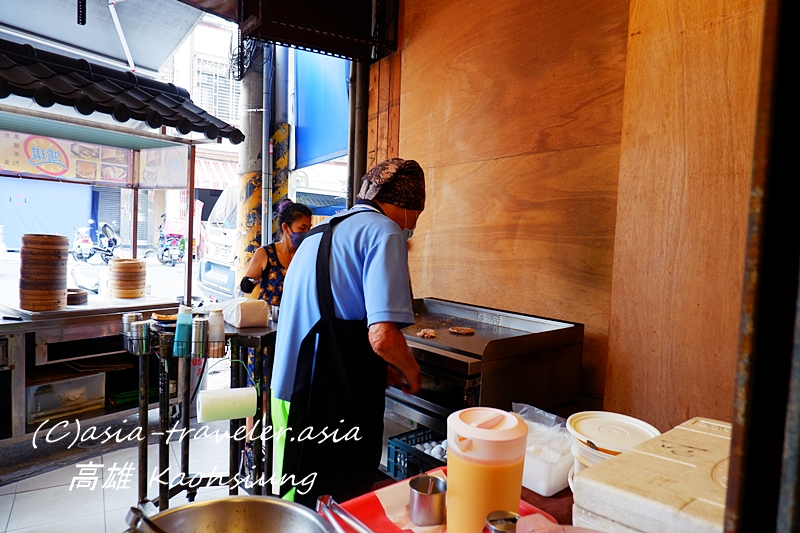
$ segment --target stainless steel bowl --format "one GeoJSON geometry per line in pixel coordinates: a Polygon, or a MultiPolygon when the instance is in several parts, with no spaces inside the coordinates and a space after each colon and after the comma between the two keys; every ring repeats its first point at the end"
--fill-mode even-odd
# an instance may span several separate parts
{"type": "Polygon", "coordinates": [[[302,505],[270,496],[235,496],[216,500],[196,502],[165,511],[153,516],[149,519],[168,533],[329,533],[334,533],[332,526],[310,509],[302,505]]]}

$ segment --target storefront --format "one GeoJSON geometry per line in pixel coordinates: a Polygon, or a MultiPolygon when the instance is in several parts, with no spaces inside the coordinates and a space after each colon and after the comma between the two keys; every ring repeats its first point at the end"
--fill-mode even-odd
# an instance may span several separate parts
{"type": "MultiPolygon", "coordinates": [[[[730,461],[708,465],[713,502],[699,497],[683,507],[708,506],[717,531],[753,531],[759,514],[773,531],[778,515],[792,523],[796,486],[795,396],[789,382],[794,310],[776,295],[783,289],[796,302],[796,242],[787,240],[789,274],[763,261],[762,237],[774,244],[762,210],[766,190],[777,212],[790,212],[795,191],[773,175],[770,135],[786,135],[773,122],[783,100],[770,100],[784,74],[773,60],[786,44],[775,40],[780,22],[778,2],[746,2],[731,6],[671,2],[667,9],[624,1],[600,4],[503,2],[476,9],[470,4],[405,1],[394,20],[398,44],[356,39],[336,41],[336,35],[310,31],[320,13],[295,24],[241,16],[236,2],[187,2],[243,23],[243,30],[257,37],[362,59],[354,87],[366,108],[352,109],[354,128],[361,128],[363,146],[353,150],[364,167],[395,156],[418,159],[426,172],[429,200],[409,251],[414,293],[479,309],[506,309],[525,316],[545,316],[584,327],[580,366],[582,398],[601,398],[604,409],[637,417],[665,433],[700,416],[712,419],[702,429],[732,434],[730,461]],[[372,46],[381,58],[372,62],[372,46]]],[[[571,507],[571,493],[544,500],[522,493],[537,505],[571,507]]],[[[470,355],[460,348],[444,355],[467,365],[470,355]]],[[[474,384],[464,382],[460,390],[468,397],[474,384]]],[[[353,173],[353,190],[362,173],[353,173]]]]}

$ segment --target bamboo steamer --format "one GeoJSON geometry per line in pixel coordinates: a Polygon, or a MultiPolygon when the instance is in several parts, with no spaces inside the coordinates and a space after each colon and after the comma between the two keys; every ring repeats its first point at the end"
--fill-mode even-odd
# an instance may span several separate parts
{"type": "Polygon", "coordinates": [[[58,250],[63,249],[68,250],[69,244],[68,238],[66,236],[43,234],[25,234],[21,236],[22,249],[26,249],[31,250],[35,249],[52,250],[58,250]]]}
{"type": "Polygon", "coordinates": [[[146,263],[144,259],[114,259],[109,262],[108,282],[109,296],[117,298],[139,298],[145,296],[146,278],[146,263]]]}
{"type": "Polygon", "coordinates": [[[64,309],[67,304],[67,263],[69,242],[67,237],[56,235],[32,234],[26,234],[21,237],[20,286],[19,290],[20,308],[33,311],[43,311],[64,309]]]}

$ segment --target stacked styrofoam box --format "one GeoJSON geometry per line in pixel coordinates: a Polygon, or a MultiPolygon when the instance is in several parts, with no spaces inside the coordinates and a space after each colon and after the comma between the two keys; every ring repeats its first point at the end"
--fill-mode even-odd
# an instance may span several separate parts
{"type": "Polygon", "coordinates": [[[613,458],[584,470],[574,476],[573,483],[574,498],[573,524],[611,533],[722,533],[730,451],[731,424],[700,417],[690,420],[613,458]]]}

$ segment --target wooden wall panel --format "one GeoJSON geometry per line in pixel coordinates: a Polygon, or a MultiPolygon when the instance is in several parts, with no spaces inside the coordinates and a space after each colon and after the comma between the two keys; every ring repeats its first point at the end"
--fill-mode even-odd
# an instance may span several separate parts
{"type": "Polygon", "coordinates": [[[366,168],[370,169],[378,162],[377,158],[378,144],[377,138],[379,105],[380,71],[381,62],[370,64],[369,96],[368,111],[367,144],[367,163],[366,168]]]}
{"type": "Polygon", "coordinates": [[[632,0],[621,152],[605,408],[646,419],[664,431],[698,414],[730,421],[737,349],[755,119],[762,12],[762,1],[673,0],[660,2],[632,0]]]}
{"type": "Polygon", "coordinates": [[[367,168],[369,169],[377,163],[391,157],[398,157],[399,145],[399,125],[400,107],[401,59],[400,51],[391,55],[370,66],[370,76],[368,118],[368,145],[367,168]]]}
{"type": "Polygon", "coordinates": [[[534,153],[538,153],[620,142],[628,4],[628,0],[589,2],[581,0],[504,0],[496,2],[429,1],[411,0],[405,2],[401,132],[401,152],[432,167],[534,153]]]}
{"type": "Polygon", "coordinates": [[[606,361],[619,149],[618,144],[433,168],[426,173],[428,205],[419,220],[414,238],[409,241],[414,295],[440,297],[458,301],[579,322],[586,325],[583,360],[584,383],[589,393],[601,394],[606,361]],[[487,183],[486,176],[505,176],[502,180],[487,183]]]}
{"type": "Polygon", "coordinates": [[[628,0],[585,2],[578,0],[506,0],[484,3],[449,0],[404,0],[399,157],[417,160],[427,173],[428,202],[410,246],[411,271],[415,294],[582,322],[587,326],[584,359],[584,391],[601,397],[604,389],[611,285],[612,258],[627,35],[628,0]]]}

